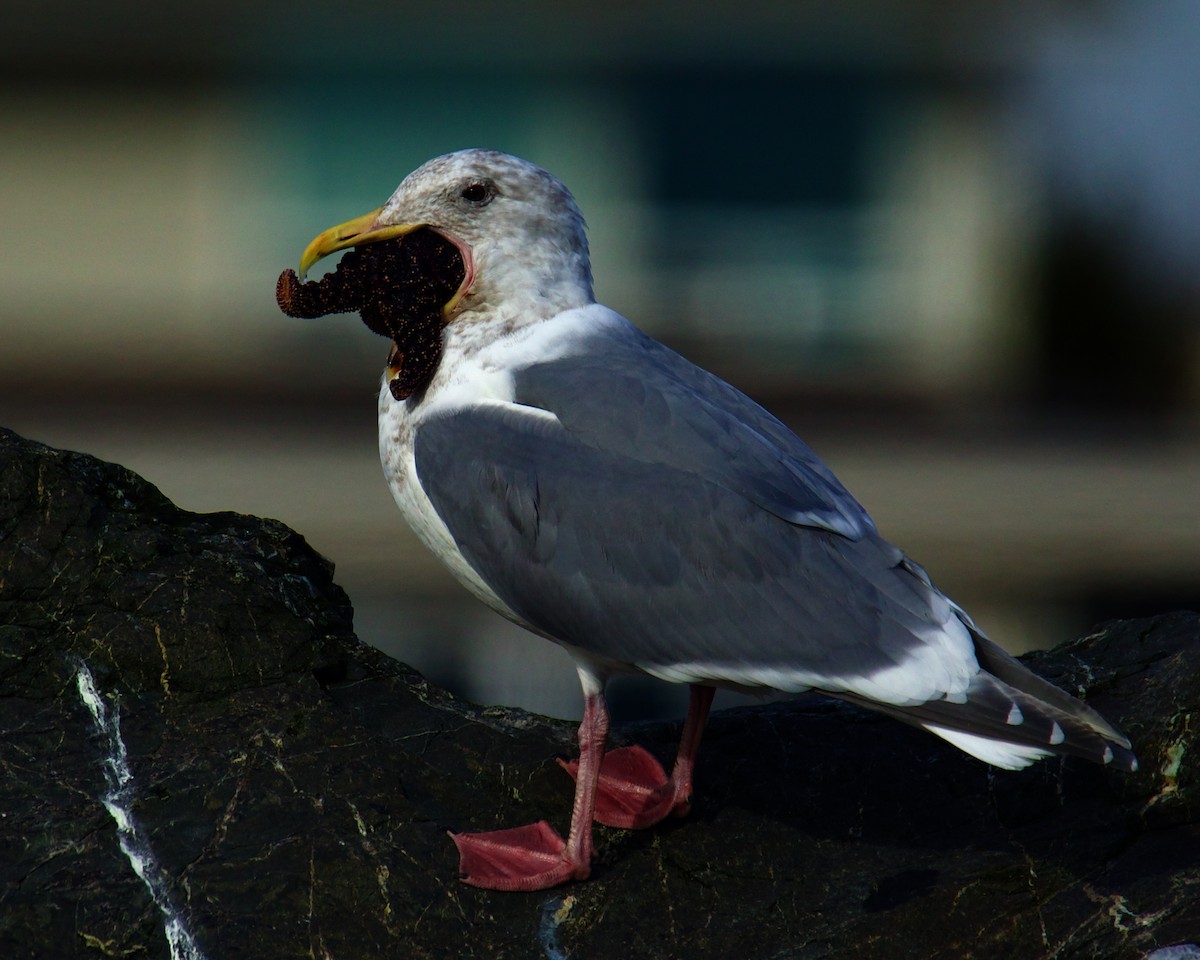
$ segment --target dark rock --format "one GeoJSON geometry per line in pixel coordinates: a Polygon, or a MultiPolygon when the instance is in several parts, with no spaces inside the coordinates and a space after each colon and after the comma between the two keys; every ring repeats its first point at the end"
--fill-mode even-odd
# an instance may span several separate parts
{"type": "MultiPolygon", "coordinates": [[[[597,829],[599,858],[592,880],[537,894],[491,893],[460,885],[447,828],[480,830],[545,818],[565,829],[572,784],[552,758],[573,748],[571,726],[511,710],[484,710],[455,700],[353,637],[349,603],[332,580],[332,567],[280,523],[229,514],[189,515],[125,469],[0,434],[0,957],[203,957],[660,958],[1142,958],[1157,948],[1200,940],[1200,719],[1200,618],[1190,613],[1116,624],[1030,661],[1036,670],[1082,696],[1134,738],[1142,769],[1132,776],[1073,760],[1044,762],[1019,774],[994,772],[929,735],[847,705],[816,698],[715,714],[701,752],[696,803],[689,818],[645,832],[597,829]],[[116,749],[112,723],[117,711],[131,779],[125,784],[105,761],[116,749]],[[79,686],[83,665],[90,671],[109,730],[101,732],[79,686]],[[177,912],[185,929],[170,948],[163,926],[177,912]],[[101,799],[133,816],[123,834],[101,799]],[[120,842],[146,863],[142,882],[120,842]]],[[[669,758],[678,727],[655,725],[620,731],[669,758]]]]}

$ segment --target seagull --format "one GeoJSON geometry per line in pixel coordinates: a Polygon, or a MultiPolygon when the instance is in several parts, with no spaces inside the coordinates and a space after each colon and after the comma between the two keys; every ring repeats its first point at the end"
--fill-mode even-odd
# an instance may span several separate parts
{"type": "MultiPolygon", "coordinates": [[[[815,691],[861,705],[927,730],[995,768],[1019,769],[1047,755],[1072,755],[1131,771],[1137,766],[1129,740],[1091,708],[1037,676],[991,641],[912,559],[881,536],[869,515],[804,441],[746,395],[680,356],[595,300],[583,216],[564,183],[532,163],[494,150],[468,149],[431,160],[406,177],[383,207],[319,234],[301,256],[299,278],[322,257],[354,247],[344,258],[392,248],[410,251],[404,269],[358,270],[345,303],[332,294],[302,315],[350,309],[408,270],[417,273],[438,301],[426,317],[420,374],[405,369],[405,335],[397,333],[379,396],[378,419],[382,469],[399,509],[416,534],[470,592],[504,617],[565,648],[575,663],[584,699],[577,760],[561,762],[576,781],[567,839],[546,822],[482,833],[452,833],[465,883],[494,890],[533,891],[590,876],[594,823],[641,829],[689,811],[697,753],[715,689],[792,693],[815,691]],[[628,671],[691,686],[689,707],[672,771],[638,745],[607,751],[606,681],[628,671]]],[[[288,270],[280,280],[280,304],[294,303],[326,281],[301,282],[288,270]]]]}

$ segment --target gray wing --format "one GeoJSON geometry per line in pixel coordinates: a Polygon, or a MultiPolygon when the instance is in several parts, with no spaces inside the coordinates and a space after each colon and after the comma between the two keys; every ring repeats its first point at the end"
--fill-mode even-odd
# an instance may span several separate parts
{"type": "Polygon", "coordinates": [[[789,690],[817,687],[923,727],[987,762],[1015,769],[1053,751],[1136,769],[1129,741],[1094,711],[1038,678],[977,632],[965,614],[933,587],[923,570],[876,534],[866,514],[803,443],[743,395],[644,337],[593,339],[584,355],[534,365],[515,374],[515,404],[491,403],[431,415],[417,430],[414,447],[420,482],[468,563],[517,615],[547,635],[592,653],[678,682],[719,681],[789,690]]]}
{"type": "Polygon", "coordinates": [[[909,703],[964,688],[974,665],[969,639],[951,604],[894,547],[877,537],[867,516],[808,448],[748,399],[665,349],[649,350],[653,364],[596,353],[534,366],[516,375],[518,405],[486,404],[429,417],[417,431],[414,448],[418,477],[465,558],[504,602],[525,621],[561,641],[673,680],[717,679],[789,690],[815,686],[862,690],[862,677],[904,675],[893,696],[868,686],[869,696],[909,703]]]}
{"type": "Polygon", "coordinates": [[[586,342],[586,351],[568,358],[535,364],[518,371],[515,377],[515,402],[554,412],[565,428],[583,444],[614,456],[673,467],[721,484],[792,523],[828,529],[856,539],[876,530],[869,516],[813,451],[781,422],[733,387],[630,326],[619,336],[593,336],[586,342]]]}

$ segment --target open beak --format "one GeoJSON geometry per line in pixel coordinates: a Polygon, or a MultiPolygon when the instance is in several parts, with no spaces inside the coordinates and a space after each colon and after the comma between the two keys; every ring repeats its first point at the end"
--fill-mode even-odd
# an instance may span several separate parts
{"type": "Polygon", "coordinates": [[[304,280],[309,269],[319,260],[335,252],[351,247],[389,239],[410,233],[425,225],[420,223],[410,223],[379,225],[378,218],[382,212],[383,207],[325,231],[312,240],[303,253],[299,266],[299,279],[304,280]]]}

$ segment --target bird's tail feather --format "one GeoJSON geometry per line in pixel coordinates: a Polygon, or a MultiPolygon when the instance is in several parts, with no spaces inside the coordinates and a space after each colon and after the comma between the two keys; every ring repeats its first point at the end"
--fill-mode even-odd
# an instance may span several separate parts
{"type": "Polygon", "coordinates": [[[940,700],[909,706],[892,705],[845,695],[840,696],[930,731],[983,761],[1008,769],[1019,769],[1043,757],[1055,754],[1071,755],[1132,771],[1138,767],[1128,739],[1088,706],[1039,677],[985,637],[973,630],[977,658],[982,669],[968,690],[965,703],[940,700]]]}

